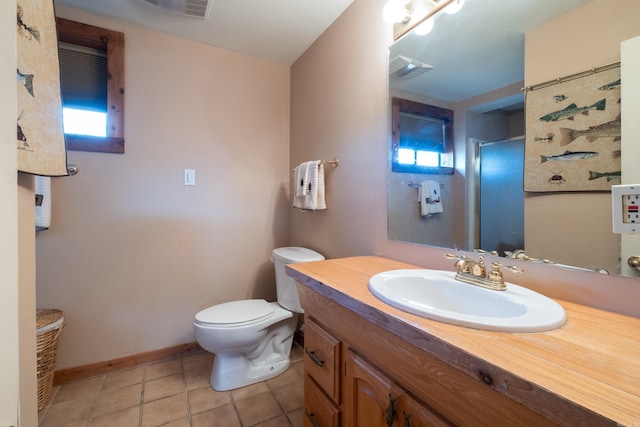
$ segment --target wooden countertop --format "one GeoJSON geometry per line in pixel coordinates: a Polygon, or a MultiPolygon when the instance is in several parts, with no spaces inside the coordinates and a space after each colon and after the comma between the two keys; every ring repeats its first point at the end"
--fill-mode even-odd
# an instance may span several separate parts
{"type": "Polygon", "coordinates": [[[364,256],[287,265],[287,273],[300,283],[311,288],[343,306],[461,370],[469,372],[468,366],[480,362],[492,367],[500,380],[492,382],[491,387],[529,406],[545,407],[554,398],[575,411],[583,411],[586,418],[627,426],[640,426],[640,319],[559,300],[566,312],[567,322],[557,330],[541,333],[510,333],[483,331],[430,320],[397,309],[378,300],[368,289],[369,278],[375,274],[388,270],[419,267],[375,256],[364,256]]]}

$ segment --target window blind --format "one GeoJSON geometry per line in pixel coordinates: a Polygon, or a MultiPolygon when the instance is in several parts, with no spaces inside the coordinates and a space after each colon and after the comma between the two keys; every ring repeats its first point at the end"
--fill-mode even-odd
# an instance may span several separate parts
{"type": "Polygon", "coordinates": [[[400,133],[399,140],[399,146],[402,148],[409,148],[415,150],[419,150],[440,152],[444,152],[444,139],[445,137],[444,120],[406,113],[400,113],[399,122],[400,133]]]}
{"type": "Polygon", "coordinates": [[[61,89],[64,107],[103,112],[107,112],[107,81],[108,77],[107,66],[107,52],[96,49],[67,43],[59,42],[59,54],[61,89]]]}

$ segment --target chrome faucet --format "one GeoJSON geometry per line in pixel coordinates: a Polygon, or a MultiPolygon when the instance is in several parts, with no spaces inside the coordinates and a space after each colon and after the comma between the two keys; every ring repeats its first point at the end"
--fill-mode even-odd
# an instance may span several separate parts
{"type": "Polygon", "coordinates": [[[517,273],[522,273],[524,269],[514,266],[506,266],[494,260],[491,264],[491,268],[488,270],[484,262],[484,258],[481,256],[478,257],[478,261],[474,261],[463,255],[448,254],[444,256],[449,259],[455,259],[454,270],[456,272],[455,279],[467,283],[493,290],[506,290],[507,288],[500,267],[505,268],[517,273]]]}

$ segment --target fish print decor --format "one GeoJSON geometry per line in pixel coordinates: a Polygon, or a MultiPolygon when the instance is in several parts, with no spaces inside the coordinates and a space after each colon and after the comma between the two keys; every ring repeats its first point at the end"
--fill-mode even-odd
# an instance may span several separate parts
{"type": "Polygon", "coordinates": [[[63,176],[68,174],[67,169],[66,147],[62,124],[62,104],[60,86],[57,31],[52,0],[17,0],[16,8],[17,86],[17,110],[16,125],[18,170],[36,175],[51,176],[63,176]]]}
{"type": "Polygon", "coordinates": [[[620,68],[616,67],[576,79],[529,91],[526,95],[526,127],[524,189],[530,192],[594,191],[608,191],[612,185],[620,184],[621,172],[621,137],[620,68]]]}

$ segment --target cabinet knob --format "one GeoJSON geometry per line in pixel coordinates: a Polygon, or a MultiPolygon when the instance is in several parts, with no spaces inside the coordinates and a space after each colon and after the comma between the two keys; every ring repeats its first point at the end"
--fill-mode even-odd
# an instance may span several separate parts
{"type": "Polygon", "coordinates": [[[320,359],[316,356],[314,351],[305,351],[306,353],[313,362],[315,364],[318,366],[322,367],[324,365],[324,361],[320,359]]]}
{"type": "Polygon", "coordinates": [[[314,413],[309,413],[308,410],[305,410],[306,415],[313,427],[321,427],[319,423],[315,418],[314,413]]]}

